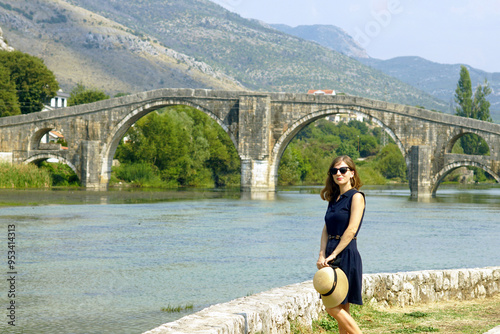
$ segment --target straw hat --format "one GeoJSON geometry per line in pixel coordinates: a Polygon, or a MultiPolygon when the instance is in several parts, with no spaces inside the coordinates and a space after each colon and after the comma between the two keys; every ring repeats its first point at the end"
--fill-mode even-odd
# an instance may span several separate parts
{"type": "Polygon", "coordinates": [[[333,268],[329,266],[318,270],[314,276],[313,281],[314,288],[321,294],[321,298],[326,308],[332,308],[341,304],[347,296],[348,288],[348,281],[344,272],[339,268],[333,268]]]}

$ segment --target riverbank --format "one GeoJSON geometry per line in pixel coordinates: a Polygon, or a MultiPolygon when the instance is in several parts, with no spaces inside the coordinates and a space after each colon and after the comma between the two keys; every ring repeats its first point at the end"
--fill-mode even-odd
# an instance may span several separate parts
{"type": "Polygon", "coordinates": [[[48,171],[39,168],[32,164],[27,164],[13,165],[5,163],[0,163],[0,188],[18,189],[21,188],[48,188],[51,184],[51,179],[48,171]]]}
{"type": "MultiPolygon", "coordinates": [[[[351,313],[362,330],[364,334],[409,333],[423,333],[438,332],[442,334],[453,334],[457,333],[468,334],[474,334],[485,333],[500,325],[500,292],[495,295],[482,299],[460,301],[454,300],[433,302],[407,306],[403,308],[395,306],[386,308],[375,307],[369,304],[361,307],[355,306],[351,308],[351,313]]],[[[318,319],[312,322],[312,328],[291,322],[291,334],[316,334],[337,333],[337,322],[324,312],[318,319]]]]}
{"type": "MultiPolygon", "coordinates": [[[[323,305],[312,285],[312,280],[300,283],[270,290],[258,294],[211,306],[201,311],[163,325],[144,333],[147,334],[215,333],[219,334],[230,333],[289,333],[292,328],[298,328],[298,334],[305,328],[313,334],[313,324],[322,324],[330,330],[334,322],[325,322],[323,305]]],[[[357,317],[365,317],[364,321],[370,322],[369,317],[382,317],[385,312],[377,311],[370,311],[380,307],[401,308],[430,305],[443,302],[459,303],[472,301],[479,302],[487,298],[496,298],[500,290],[500,267],[488,267],[486,268],[446,270],[432,270],[386,274],[373,274],[363,275],[363,291],[365,303],[369,305],[366,315],[354,308],[353,313],[358,313],[357,317]]],[[[396,333],[414,333],[439,331],[424,325],[414,324],[414,328],[422,327],[416,331],[405,331],[403,322],[396,333]]],[[[498,324],[484,324],[481,330],[487,331],[498,324]]],[[[374,327],[379,329],[385,327],[382,320],[374,327]]],[[[495,299],[492,304],[499,305],[499,301],[495,299]]],[[[491,309],[487,307],[486,312],[491,315],[491,309]]],[[[492,317],[495,317],[498,311],[494,311],[492,317]]]]}

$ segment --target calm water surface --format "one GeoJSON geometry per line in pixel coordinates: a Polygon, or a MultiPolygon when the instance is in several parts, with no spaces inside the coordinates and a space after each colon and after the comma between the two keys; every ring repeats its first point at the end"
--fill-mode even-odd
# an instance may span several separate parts
{"type": "MultiPolygon", "coordinates": [[[[16,329],[7,326],[8,285],[5,278],[0,281],[0,300],[4,315],[0,319],[0,332],[17,333],[140,333],[211,305],[284,285],[310,280],[314,274],[326,204],[317,196],[318,188],[278,192],[272,200],[253,200],[243,197],[237,192],[192,191],[178,192],[122,192],[48,191],[0,191],[0,205],[24,202],[25,206],[5,206],[0,208],[0,233],[4,233],[3,255],[7,256],[7,225],[16,224],[16,329]],[[163,307],[193,304],[193,310],[173,314],[160,311],[163,307]]],[[[470,189],[444,188],[439,190],[437,198],[419,202],[410,199],[408,189],[366,188],[367,210],[358,241],[365,273],[390,272],[430,269],[468,268],[500,265],[500,188],[470,189]]],[[[4,260],[0,271],[7,279],[8,265],[4,260]]]]}

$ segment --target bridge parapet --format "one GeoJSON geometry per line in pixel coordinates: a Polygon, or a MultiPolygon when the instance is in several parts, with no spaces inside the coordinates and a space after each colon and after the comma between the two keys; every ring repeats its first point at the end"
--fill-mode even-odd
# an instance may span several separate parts
{"type": "Polygon", "coordinates": [[[458,154],[450,153],[446,153],[444,156],[444,165],[446,166],[452,164],[456,164],[464,167],[464,163],[474,163],[490,168],[494,167],[495,160],[492,159],[491,156],[477,155],[458,154]]]}
{"type": "Polygon", "coordinates": [[[48,150],[52,151],[56,151],[63,150],[62,147],[63,146],[59,143],[55,143],[51,142],[52,143],[39,143],[38,148],[38,150],[41,150],[46,151],[48,150]]]}

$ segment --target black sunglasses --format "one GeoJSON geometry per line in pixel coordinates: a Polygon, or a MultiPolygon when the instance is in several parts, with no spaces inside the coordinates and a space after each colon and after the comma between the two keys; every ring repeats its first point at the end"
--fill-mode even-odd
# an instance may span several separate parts
{"type": "Polygon", "coordinates": [[[336,175],[339,170],[341,174],[344,174],[349,170],[351,169],[348,167],[341,167],[339,168],[330,168],[329,171],[329,175],[336,175]]]}

